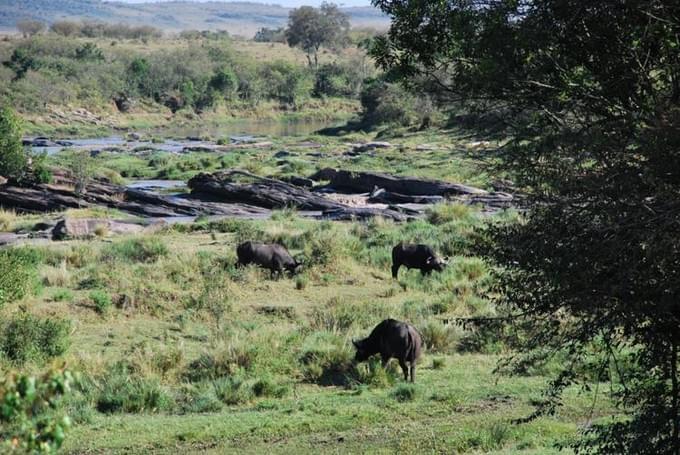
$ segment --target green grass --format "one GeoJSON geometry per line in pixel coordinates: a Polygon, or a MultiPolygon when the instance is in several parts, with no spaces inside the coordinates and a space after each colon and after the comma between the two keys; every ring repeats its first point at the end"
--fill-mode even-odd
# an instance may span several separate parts
{"type": "Polygon", "coordinates": [[[493,374],[500,353],[508,350],[495,334],[477,334],[443,322],[455,317],[495,313],[495,307],[482,296],[490,283],[486,264],[465,250],[471,227],[483,222],[473,215],[446,219],[435,225],[423,220],[402,225],[377,220],[367,223],[322,223],[300,219],[288,211],[266,221],[231,220],[175,227],[155,235],[117,239],[112,243],[99,240],[61,242],[40,249],[38,271],[43,276],[63,267],[69,279],[45,280],[45,291],[4,307],[2,314],[11,314],[19,304],[38,317],[58,314],[71,320],[70,349],[57,357],[83,377],[66,407],[76,423],[66,440],[66,453],[97,451],[109,453],[185,453],[239,451],[255,454],[264,450],[280,453],[317,451],[320,443],[328,451],[387,453],[395,451],[550,453],[556,443],[565,443],[575,437],[578,426],[592,417],[611,414],[608,402],[600,397],[597,408],[591,408],[592,392],[568,391],[566,404],[556,415],[518,426],[510,421],[529,414],[548,378],[541,376],[510,377],[493,374]],[[428,347],[417,369],[415,385],[405,383],[395,360],[384,370],[377,359],[356,366],[351,340],[363,337],[385,316],[411,321],[422,333],[428,347]],[[253,267],[234,269],[236,244],[245,237],[285,243],[293,254],[327,251],[308,265],[301,283],[300,277],[271,280],[267,272],[253,267]],[[424,278],[416,271],[405,271],[396,282],[389,273],[389,249],[400,238],[421,240],[452,256],[452,264],[443,272],[424,278]]]}
{"type": "MultiPolygon", "coordinates": [[[[499,311],[487,297],[493,285],[490,265],[474,254],[472,239],[485,221],[476,208],[450,204],[434,206],[425,219],[399,224],[378,218],[365,222],[334,223],[300,219],[292,209],[276,212],[270,220],[200,220],[190,225],[174,225],[154,235],[53,243],[24,253],[36,258],[33,273],[41,281],[0,309],[0,320],[10,320],[21,310],[41,320],[68,318],[67,351],[25,358],[24,366],[0,358],[0,368],[39,369],[48,356],[79,373],[79,380],[65,406],[75,423],[65,442],[65,453],[319,453],[557,453],[556,444],[569,444],[586,423],[614,414],[609,401],[601,395],[593,408],[593,391],[568,390],[564,404],[555,415],[519,425],[511,422],[530,414],[549,378],[545,370],[514,378],[493,373],[499,358],[512,352],[497,332],[466,329],[450,322],[460,317],[497,315],[499,311]],[[395,360],[384,370],[378,359],[355,365],[352,340],[367,336],[377,323],[388,317],[409,321],[420,330],[427,347],[416,371],[416,385],[406,383],[395,360]],[[235,246],[246,239],[283,243],[295,257],[305,257],[304,273],[292,278],[271,279],[268,273],[255,267],[235,268],[235,246]],[[451,260],[444,272],[425,277],[415,270],[402,270],[396,281],[390,275],[391,248],[400,241],[426,243],[451,260]]],[[[374,134],[354,133],[339,137],[275,138],[272,150],[248,149],[222,154],[194,153],[177,157],[154,153],[138,157],[104,153],[96,159],[100,172],[113,171],[127,178],[187,178],[203,170],[240,167],[268,176],[306,173],[327,166],[358,170],[382,170],[490,187],[492,179],[484,170],[490,160],[457,131],[421,132],[397,130],[386,136],[395,146],[356,158],[344,155],[349,143],[374,139],[374,134]],[[273,151],[285,149],[298,155],[274,160],[273,151]],[[312,149],[298,146],[303,139],[319,143],[312,149]],[[433,145],[427,150],[416,150],[419,144],[433,145]]],[[[40,219],[7,212],[4,216],[9,226],[30,226],[40,219]]],[[[69,216],[120,217],[116,212],[91,210],[71,212],[69,216]]],[[[518,216],[508,212],[497,217],[512,223],[518,216]]]]}

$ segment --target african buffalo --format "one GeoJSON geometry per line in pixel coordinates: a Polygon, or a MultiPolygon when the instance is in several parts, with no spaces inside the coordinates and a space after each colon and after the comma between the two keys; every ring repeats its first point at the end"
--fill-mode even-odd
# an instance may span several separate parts
{"type": "Polygon", "coordinates": [[[357,349],[355,361],[360,362],[367,360],[371,356],[379,353],[384,367],[391,358],[397,358],[404,374],[404,379],[408,381],[409,373],[407,361],[410,365],[410,381],[415,382],[415,366],[421,352],[422,342],[419,332],[409,324],[392,319],[385,319],[375,327],[368,338],[352,342],[357,349]]]}
{"type": "Polygon", "coordinates": [[[238,245],[237,250],[238,260],[236,264],[237,267],[253,263],[270,270],[272,278],[277,271],[281,275],[285,270],[292,274],[296,273],[302,264],[294,259],[286,249],[286,248],[278,244],[264,244],[247,241],[238,245]]]}
{"type": "Polygon", "coordinates": [[[397,279],[399,268],[403,265],[410,269],[412,268],[419,269],[423,275],[427,275],[433,270],[442,271],[448,262],[448,257],[442,258],[437,256],[431,247],[423,244],[406,244],[400,243],[393,248],[392,253],[392,277],[397,279]]]}

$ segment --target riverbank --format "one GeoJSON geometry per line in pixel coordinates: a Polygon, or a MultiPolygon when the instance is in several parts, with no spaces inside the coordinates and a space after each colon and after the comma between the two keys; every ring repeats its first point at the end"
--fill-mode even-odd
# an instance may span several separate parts
{"type": "Polygon", "coordinates": [[[194,136],[218,138],[226,134],[263,134],[275,136],[295,136],[308,134],[325,127],[338,125],[351,119],[359,113],[360,105],[356,100],[338,98],[310,99],[293,109],[285,109],[275,102],[261,102],[257,106],[233,105],[198,114],[190,110],[182,110],[174,114],[163,106],[142,102],[130,113],[119,113],[112,104],[109,109],[96,109],[92,111],[82,107],[56,106],[47,105],[42,113],[22,113],[25,134],[29,136],[49,136],[53,138],[91,137],[102,137],[120,135],[130,131],[161,138],[194,136]]]}

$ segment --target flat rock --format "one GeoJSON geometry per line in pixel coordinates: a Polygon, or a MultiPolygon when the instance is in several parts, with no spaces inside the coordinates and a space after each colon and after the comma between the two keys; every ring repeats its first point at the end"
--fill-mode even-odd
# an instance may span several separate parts
{"type": "Polygon", "coordinates": [[[388,148],[392,147],[392,143],[381,141],[374,141],[370,142],[357,144],[351,144],[353,152],[358,153],[366,152],[371,150],[388,148]]]}
{"type": "Polygon", "coordinates": [[[413,177],[401,177],[383,173],[340,170],[326,167],[309,177],[313,180],[320,181],[330,181],[329,186],[341,190],[357,193],[364,193],[373,191],[375,187],[382,188],[388,191],[405,195],[445,196],[469,194],[488,194],[485,190],[465,185],[436,180],[424,179],[413,177]]]}
{"type": "Polygon", "coordinates": [[[147,223],[131,221],[121,221],[102,219],[91,219],[65,218],[57,223],[52,231],[52,237],[54,240],[77,239],[83,239],[90,238],[100,235],[104,236],[110,234],[122,235],[135,234],[154,232],[164,227],[166,223],[162,221],[147,223]]]}

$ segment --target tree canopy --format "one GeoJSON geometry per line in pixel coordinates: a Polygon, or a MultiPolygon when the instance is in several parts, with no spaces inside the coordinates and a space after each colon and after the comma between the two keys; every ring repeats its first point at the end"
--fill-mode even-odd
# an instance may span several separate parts
{"type": "Polygon", "coordinates": [[[680,4],[658,0],[627,0],[588,2],[577,0],[515,0],[424,2],[401,0],[375,0],[375,4],[394,19],[388,34],[375,40],[372,53],[382,67],[404,82],[428,77],[440,97],[480,110],[501,112],[510,140],[499,151],[505,169],[511,171],[518,186],[528,193],[529,210],[524,223],[490,229],[487,252],[500,268],[499,306],[514,326],[524,328],[520,353],[507,363],[517,372],[553,359],[562,359],[563,370],[552,381],[537,414],[553,411],[561,402],[561,392],[570,385],[608,382],[622,415],[594,422],[575,446],[579,452],[680,454],[680,389],[677,370],[680,339],[680,236],[676,235],[680,220],[680,4]]]}
{"type": "Polygon", "coordinates": [[[332,46],[342,44],[347,37],[347,33],[349,29],[349,17],[334,4],[323,2],[319,8],[305,6],[292,10],[289,15],[288,27],[285,33],[288,44],[293,47],[299,47],[306,52],[309,65],[318,66],[318,52],[322,46],[332,46]]]}

